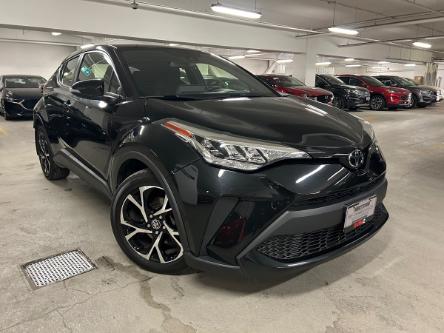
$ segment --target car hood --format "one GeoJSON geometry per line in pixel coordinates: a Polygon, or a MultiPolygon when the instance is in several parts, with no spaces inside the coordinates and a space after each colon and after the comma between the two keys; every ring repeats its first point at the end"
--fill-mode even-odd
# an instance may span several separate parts
{"type": "Polygon", "coordinates": [[[332,95],[332,93],[326,90],[320,88],[305,86],[296,86],[294,87],[289,87],[285,88],[286,91],[290,93],[293,91],[298,92],[302,92],[306,94],[306,95],[310,97],[315,96],[332,95]]]}
{"type": "Polygon", "coordinates": [[[362,123],[358,118],[336,108],[323,104],[290,96],[288,97],[232,98],[216,100],[180,101],[169,101],[154,99],[147,99],[147,108],[153,121],[168,118],[172,118],[209,129],[264,141],[283,143],[297,148],[302,146],[307,151],[322,154],[337,153],[337,151],[348,152],[355,148],[364,149],[372,140],[363,129],[362,123]]]}
{"type": "Polygon", "coordinates": [[[439,90],[439,88],[434,86],[420,85],[416,85],[418,86],[414,86],[414,88],[423,89],[430,90],[435,92],[439,90]]]}
{"type": "Polygon", "coordinates": [[[41,97],[42,93],[40,88],[6,88],[6,91],[12,92],[15,99],[33,99],[41,97]]]}

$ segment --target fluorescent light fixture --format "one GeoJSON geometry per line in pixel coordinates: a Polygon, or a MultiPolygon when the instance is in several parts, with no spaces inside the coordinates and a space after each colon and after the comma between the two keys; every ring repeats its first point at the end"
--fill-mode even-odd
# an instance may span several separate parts
{"type": "Polygon", "coordinates": [[[391,62],[385,61],[379,61],[378,64],[388,64],[391,62]]]}
{"type": "Polygon", "coordinates": [[[428,49],[432,47],[433,46],[429,43],[421,42],[413,42],[412,44],[417,47],[421,48],[425,48],[428,49]]]}
{"type": "Polygon", "coordinates": [[[386,67],[382,66],[373,66],[370,68],[375,69],[386,69],[386,67]]]}
{"type": "Polygon", "coordinates": [[[252,19],[257,19],[261,18],[262,14],[258,12],[239,9],[225,6],[220,4],[213,4],[211,7],[212,10],[217,13],[223,14],[240,17],[252,19]]]}
{"type": "Polygon", "coordinates": [[[276,62],[280,64],[291,63],[293,62],[293,59],[280,59],[276,61],[276,62]]]}
{"type": "Polygon", "coordinates": [[[82,49],[84,49],[94,46],[94,44],[86,44],[79,47],[82,49]]]}
{"type": "Polygon", "coordinates": [[[327,29],[330,30],[328,31],[339,34],[352,35],[357,35],[359,32],[356,30],[344,28],[338,27],[331,27],[327,29]]]}
{"type": "Polygon", "coordinates": [[[253,54],[248,54],[244,56],[246,57],[251,57],[260,56],[264,54],[262,53],[251,53],[253,54]]]}
{"type": "Polygon", "coordinates": [[[177,46],[179,45],[176,43],[169,43],[168,45],[172,47],[177,46]]]}
{"type": "Polygon", "coordinates": [[[235,56],[231,56],[228,58],[232,60],[239,59],[243,59],[246,57],[243,55],[239,55],[235,56]]]}
{"type": "Polygon", "coordinates": [[[363,65],[359,64],[348,64],[350,65],[345,65],[345,67],[360,67],[363,65]]]}
{"type": "Polygon", "coordinates": [[[252,53],[260,53],[260,51],[251,49],[249,50],[246,51],[246,52],[251,54],[252,53]]]}
{"type": "Polygon", "coordinates": [[[347,58],[343,60],[347,62],[352,62],[356,60],[353,58],[347,58]]]}
{"type": "Polygon", "coordinates": [[[63,34],[60,32],[51,32],[51,35],[54,36],[59,36],[63,34]]]}
{"type": "Polygon", "coordinates": [[[405,67],[414,67],[417,65],[413,63],[408,63],[410,64],[404,64],[405,67]]]}
{"type": "Polygon", "coordinates": [[[327,61],[325,62],[320,62],[314,64],[317,66],[327,66],[331,65],[331,62],[327,61]]]}

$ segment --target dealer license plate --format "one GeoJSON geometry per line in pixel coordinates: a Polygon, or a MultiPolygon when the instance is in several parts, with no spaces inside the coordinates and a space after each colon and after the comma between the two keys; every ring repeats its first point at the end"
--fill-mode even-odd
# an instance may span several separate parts
{"type": "Polygon", "coordinates": [[[371,197],[363,200],[353,204],[347,207],[344,225],[344,230],[351,227],[356,228],[365,223],[370,217],[374,215],[377,199],[376,195],[371,197]]]}

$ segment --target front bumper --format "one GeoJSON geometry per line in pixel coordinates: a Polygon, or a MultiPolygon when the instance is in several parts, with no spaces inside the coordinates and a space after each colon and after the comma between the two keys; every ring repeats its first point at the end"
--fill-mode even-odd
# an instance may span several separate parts
{"type": "Polygon", "coordinates": [[[347,108],[351,108],[364,107],[368,106],[370,101],[370,95],[355,96],[349,95],[346,98],[346,100],[347,108]]]}
{"type": "MultiPolygon", "coordinates": [[[[283,163],[256,173],[241,173],[211,166],[200,160],[191,164],[176,172],[174,176],[181,200],[189,251],[184,256],[191,267],[202,270],[230,270],[250,275],[256,272],[270,272],[273,276],[277,271],[290,273],[306,269],[340,254],[363,242],[376,232],[386,222],[388,216],[382,203],[386,192],[387,182],[384,176],[385,162],[378,151],[368,150],[366,166],[362,170],[354,171],[349,170],[340,163],[322,164],[313,163],[303,164],[295,162],[283,163]],[[352,237],[342,232],[346,206],[374,195],[377,197],[378,214],[352,237]],[[264,243],[270,242],[295,244],[294,239],[315,240],[321,234],[320,242],[328,243],[327,247],[315,248],[299,256],[280,258],[264,250],[264,243]],[[341,242],[332,243],[328,240],[331,235],[336,235],[341,242]],[[281,242],[275,237],[287,237],[281,242]]],[[[307,243],[294,246],[308,246],[307,243]]]]}
{"type": "Polygon", "coordinates": [[[387,105],[389,108],[392,107],[400,107],[409,108],[412,104],[412,97],[411,93],[407,95],[391,94],[389,94],[387,98],[387,105]]]}

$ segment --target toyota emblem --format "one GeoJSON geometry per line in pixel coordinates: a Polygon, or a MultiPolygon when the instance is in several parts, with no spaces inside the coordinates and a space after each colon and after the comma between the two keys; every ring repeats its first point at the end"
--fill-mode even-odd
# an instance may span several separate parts
{"type": "Polygon", "coordinates": [[[364,155],[361,150],[357,149],[356,149],[350,153],[348,157],[348,161],[350,166],[355,169],[359,168],[360,167],[364,164],[364,155]]]}

